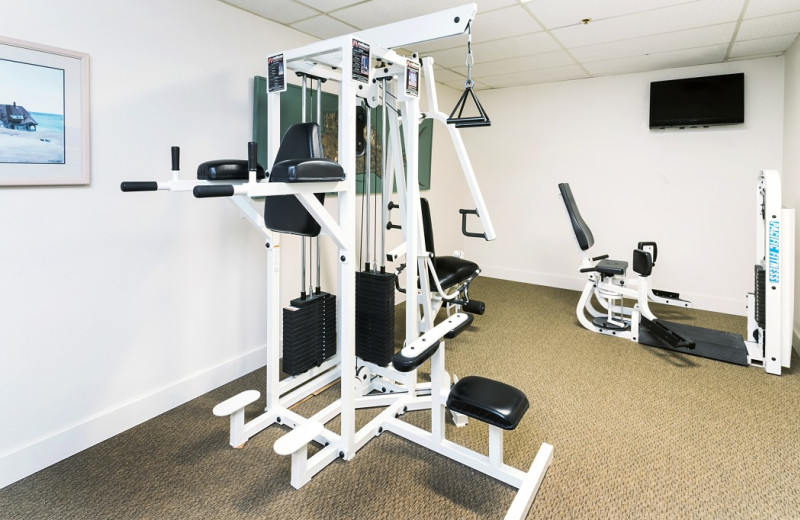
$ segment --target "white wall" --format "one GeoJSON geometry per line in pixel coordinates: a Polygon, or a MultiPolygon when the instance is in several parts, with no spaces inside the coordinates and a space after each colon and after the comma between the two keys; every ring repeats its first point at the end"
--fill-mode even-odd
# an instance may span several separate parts
{"type": "Polygon", "coordinates": [[[781,169],[783,154],[783,58],[763,59],[480,92],[481,102],[492,118],[492,127],[464,133],[469,150],[481,150],[475,156],[476,170],[498,233],[497,242],[465,241],[467,256],[476,260],[489,276],[579,290],[585,278],[577,272],[580,255],[557,189],[558,182],[569,182],[583,215],[596,237],[593,255],[608,254],[628,261],[637,241],[652,240],[659,244],[659,256],[654,277],[654,287],[681,292],[700,308],[744,315],[744,294],[752,289],[755,230],[755,182],[761,169],[781,169]],[[742,125],[701,129],[651,131],[648,127],[649,85],[651,81],[736,72],[745,72],[746,122],[742,125]]]}
{"type": "MultiPolygon", "coordinates": [[[[795,43],[785,56],[785,102],[784,147],[782,181],[783,206],[800,209],[800,149],[796,144],[800,139],[800,47],[795,43]]],[[[797,325],[800,321],[800,281],[796,274],[794,319],[795,329],[795,347],[800,349],[800,341],[798,337],[797,325]]],[[[796,255],[795,262],[795,272],[800,274],[800,255],[796,255]]],[[[795,242],[799,243],[796,235],[795,242]]]]}
{"type": "Polygon", "coordinates": [[[265,57],[271,52],[304,44],[310,38],[213,0],[125,0],[32,0],[4,4],[4,16],[19,21],[3,29],[6,36],[89,53],[91,61],[91,185],[86,187],[0,188],[0,285],[0,396],[3,426],[0,430],[0,487],[126,429],[263,364],[266,332],[259,325],[264,308],[263,242],[227,200],[196,200],[189,194],[147,193],[121,194],[121,180],[169,179],[170,145],[181,145],[184,175],[191,179],[198,162],[221,157],[244,157],[251,134],[253,75],[265,73],[265,57]]]}

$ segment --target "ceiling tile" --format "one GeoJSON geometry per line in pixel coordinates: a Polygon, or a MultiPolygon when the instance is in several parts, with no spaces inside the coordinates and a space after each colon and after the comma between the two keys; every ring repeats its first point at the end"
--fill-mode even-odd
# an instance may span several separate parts
{"type": "Polygon", "coordinates": [[[478,13],[472,25],[472,41],[475,43],[488,41],[542,31],[542,28],[522,6],[517,5],[484,13],[478,13]]]}
{"type": "Polygon", "coordinates": [[[472,46],[474,55],[482,60],[496,60],[560,50],[560,46],[547,32],[538,32],[536,33],[482,43],[477,43],[472,46]]]}
{"type": "Polygon", "coordinates": [[[749,40],[781,35],[794,34],[800,32],[800,11],[793,12],[745,20],[743,20],[737,34],[737,40],[749,40]]]}
{"type": "Polygon", "coordinates": [[[502,88],[516,86],[526,85],[534,83],[544,83],[584,78],[589,77],[585,70],[579,66],[575,65],[545,69],[522,71],[510,74],[494,76],[489,76],[482,79],[483,83],[492,88],[502,88]]]}
{"type": "Polygon", "coordinates": [[[697,0],[697,1],[639,13],[594,21],[586,25],[580,24],[553,30],[552,34],[568,48],[590,45],[651,35],[737,21],[741,10],[741,0],[697,0]]]}
{"type": "MultiPolygon", "coordinates": [[[[482,76],[508,74],[529,70],[534,70],[566,66],[575,64],[575,60],[565,51],[560,50],[558,51],[494,61],[482,62],[477,62],[473,68],[474,74],[482,76]]],[[[455,67],[453,70],[466,74],[466,66],[462,67],[455,67]]]]}
{"type": "Polygon", "coordinates": [[[436,81],[440,83],[453,82],[461,82],[462,88],[466,78],[465,76],[450,69],[438,67],[435,67],[434,73],[434,77],[436,81]]]}
{"type": "Polygon", "coordinates": [[[301,21],[290,25],[291,27],[305,33],[321,39],[327,39],[355,32],[357,29],[326,15],[321,15],[301,21]]]}
{"type": "Polygon", "coordinates": [[[796,0],[751,0],[746,10],[744,18],[746,19],[796,11],[800,9],[800,1],[796,0]]]}
{"type": "Polygon", "coordinates": [[[325,13],[365,2],[370,0],[297,0],[301,3],[316,9],[321,12],[325,13]]]}
{"type": "MultiPolygon", "coordinates": [[[[440,82],[452,88],[462,91],[465,89],[464,80],[463,79],[459,80],[456,80],[444,82],[440,82]]],[[[491,87],[486,84],[476,81],[474,81],[473,90],[483,90],[491,87]]]]}
{"type": "Polygon", "coordinates": [[[307,6],[297,3],[292,0],[271,0],[269,1],[259,1],[253,2],[251,12],[286,25],[308,18],[318,15],[319,12],[307,6]]]}
{"type": "Polygon", "coordinates": [[[465,66],[466,60],[466,47],[462,48],[456,48],[443,50],[430,53],[421,53],[424,55],[433,57],[434,63],[443,67],[450,68],[461,66],[465,66]]]}
{"type": "Polygon", "coordinates": [[[740,41],[735,42],[729,54],[730,58],[739,58],[749,56],[761,56],[770,54],[779,55],[783,53],[792,43],[795,39],[797,35],[784,35],[773,37],[760,39],[740,41]]]}
{"type": "Polygon", "coordinates": [[[641,37],[631,39],[569,49],[573,56],[581,62],[588,62],[608,60],[639,55],[665,52],[719,44],[728,44],[732,38],[736,24],[732,22],[730,23],[641,37]]]}
{"type": "Polygon", "coordinates": [[[531,0],[524,5],[546,28],[550,29],[579,24],[582,19],[589,18],[597,20],[657,9],[673,5],[686,3],[692,0],[621,0],[609,1],[587,0],[572,0],[568,2],[561,0],[531,0]]]}
{"type": "Polygon", "coordinates": [[[722,62],[727,51],[727,45],[716,45],[712,46],[678,51],[637,56],[619,59],[588,63],[583,65],[589,73],[597,76],[656,70],[703,64],[722,62]]]}

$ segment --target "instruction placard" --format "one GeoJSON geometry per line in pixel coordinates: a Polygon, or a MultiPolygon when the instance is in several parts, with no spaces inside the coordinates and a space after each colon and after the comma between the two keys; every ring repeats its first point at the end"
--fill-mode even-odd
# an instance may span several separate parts
{"type": "Polygon", "coordinates": [[[419,97],[419,91],[420,69],[418,61],[406,60],[406,75],[405,88],[406,94],[416,97],[419,97]]]}
{"type": "Polygon", "coordinates": [[[287,87],[283,54],[278,54],[268,58],[267,74],[268,78],[268,93],[286,91],[287,87]]]}
{"type": "Polygon", "coordinates": [[[352,79],[364,83],[369,83],[370,52],[370,45],[355,39],[352,39],[352,79]]]}

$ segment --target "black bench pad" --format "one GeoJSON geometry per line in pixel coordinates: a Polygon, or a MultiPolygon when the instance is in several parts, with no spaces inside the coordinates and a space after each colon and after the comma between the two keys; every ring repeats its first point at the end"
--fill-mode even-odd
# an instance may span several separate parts
{"type": "Polygon", "coordinates": [[[622,261],[606,259],[599,261],[594,270],[600,273],[612,276],[619,275],[625,275],[628,265],[628,261],[622,261]]]}
{"type": "Polygon", "coordinates": [[[478,376],[468,376],[461,379],[452,387],[447,400],[447,407],[454,411],[506,430],[511,430],[515,428],[529,407],[529,403],[525,394],[518,389],[504,383],[478,376]]]}
{"type": "MultiPolygon", "coordinates": [[[[197,167],[197,180],[221,181],[232,180],[249,180],[248,160],[239,159],[226,159],[224,160],[215,160],[202,163],[197,167]]],[[[265,170],[259,165],[257,165],[257,180],[261,180],[265,178],[265,170]]]]}

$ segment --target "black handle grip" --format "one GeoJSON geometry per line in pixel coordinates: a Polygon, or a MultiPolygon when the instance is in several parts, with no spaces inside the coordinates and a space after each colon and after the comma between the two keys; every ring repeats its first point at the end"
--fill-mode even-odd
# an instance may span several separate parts
{"type": "Polygon", "coordinates": [[[474,215],[479,216],[477,209],[459,209],[459,213],[461,214],[462,218],[462,234],[467,237],[482,238],[486,239],[486,233],[479,233],[471,232],[467,231],[467,216],[471,214],[474,215]]]}
{"type": "Polygon", "coordinates": [[[197,198],[224,197],[234,196],[234,185],[206,185],[204,186],[195,186],[193,189],[193,195],[197,198]]]}
{"type": "Polygon", "coordinates": [[[180,155],[180,148],[177,146],[172,146],[171,151],[172,171],[179,171],[180,155]]]}
{"type": "Polygon", "coordinates": [[[248,142],[248,171],[257,171],[257,142],[248,142]]]}
{"type": "Polygon", "coordinates": [[[395,208],[400,208],[399,204],[397,204],[390,200],[387,206],[388,210],[397,209],[395,208]]]}
{"type": "Polygon", "coordinates": [[[158,191],[158,183],[154,181],[125,181],[120,184],[121,191],[126,192],[149,191],[158,191]]]}

